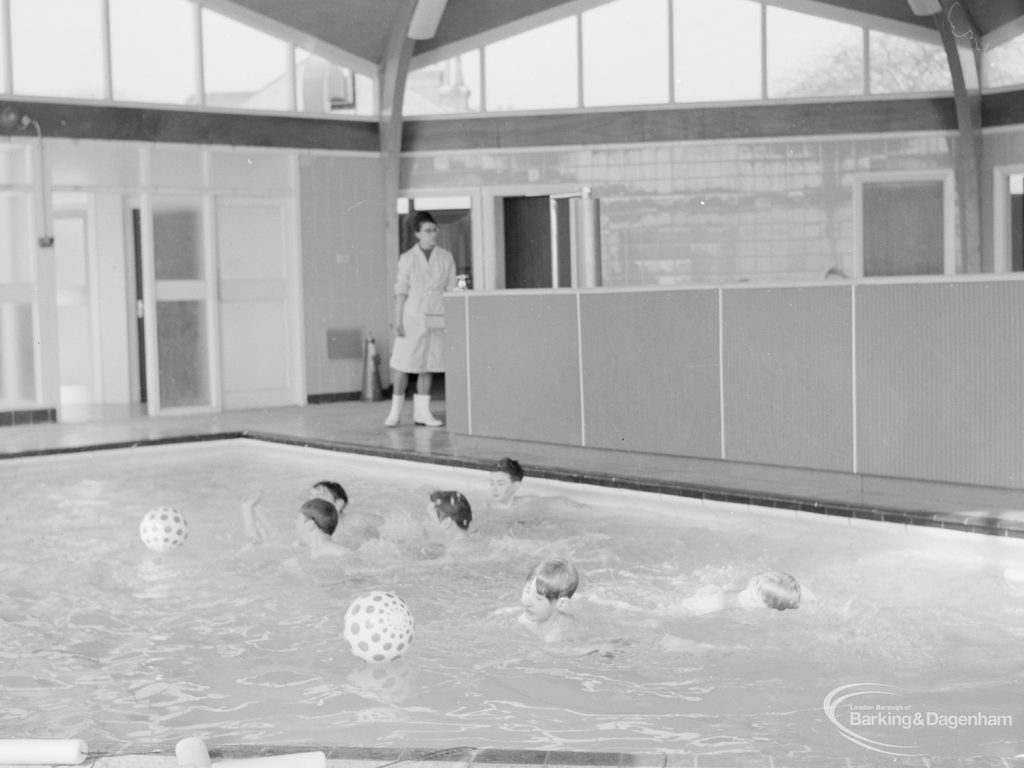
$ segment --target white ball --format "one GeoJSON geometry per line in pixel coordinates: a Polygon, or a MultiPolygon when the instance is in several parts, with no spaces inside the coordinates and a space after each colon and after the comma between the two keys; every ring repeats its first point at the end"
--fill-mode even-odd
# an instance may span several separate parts
{"type": "Polygon", "coordinates": [[[158,552],[165,552],[179,547],[187,538],[189,534],[188,523],[180,512],[170,507],[158,507],[146,513],[139,525],[140,536],[145,545],[151,550],[158,552]]]}
{"type": "Polygon", "coordinates": [[[396,594],[383,591],[374,591],[353,601],[346,611],[344,635],[354,655],[368,662],[386,662],[397,658],[405,652],[412,640],[414,629],[414,618],[409,608],[396,594]]]}

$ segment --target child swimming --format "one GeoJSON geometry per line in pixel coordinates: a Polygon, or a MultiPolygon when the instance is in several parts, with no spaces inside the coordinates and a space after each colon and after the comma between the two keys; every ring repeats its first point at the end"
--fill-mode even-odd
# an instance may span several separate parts
{"type": "Polygon", "coordinates": [[[502,457],[491,467],[489,479],[489,493],[492,506],[504,510],[510,509],[524,476],[523,470],[519,462],[509,457],[502,457]]]}
{"type": "MultiPolygon", "coordinates": [[[[332,481],[320,481],[312,486],[309,493],[310,497],[301,505],[295,522],[297,542],[309,547],[310,556],[315,559],[324,556],[341,556],[347,551],[333,541],[332,537],[338,525],[342,510],[347,506],[348,497],[341,485],[332,481]]],[[[241,502],[243,526],[249,546],[257,546],[266,542],[268,538],[259,505],[263,492],[258,490],[250,497],[241,502]]]]}
{"type": "Polygon", "coordinates": [[[802,592],[799,582],[790,574],[778,571],[765,571],[752,577],[743,589],[725,589],[714,585],[703,587],[695,594],[682,600],[677,604],[683,613],[698,614],[712,613],[726,608],[735,607],[747,609],[754,608],[768,608],[780,611],[799,608],[802,592]]]}
{"type": "Polygon", "coordinates": [[[310,498],[320,498],[329,502],[334,505],[339,515],[344,512],[349,502],[348,496],[344,488],[338,482],[322,480],[316,483],[311,487],[309,492],[310,498]]]}
{"type": "Polygon", "coordinates": [[[449,549],[467,540],[469,528],[472,521],[472,511],[470,503],[461,492],[453,491],[435,490],[430,493],[426,509],[427,521],[426,532],[433,545],[422,548],[420,553],[432,558],[445,554],[449,549]]]}
{"type": "Polygon", "coordinates": [[[576,620],[564,610],[579,587],[579,575],[575,565],[564,559],[549,559],[537,563],[528,573],[521,594],[520,603],[524,609],[518,620],[519,624],[547,643],[565,640],[569,629],[576,620]]]}

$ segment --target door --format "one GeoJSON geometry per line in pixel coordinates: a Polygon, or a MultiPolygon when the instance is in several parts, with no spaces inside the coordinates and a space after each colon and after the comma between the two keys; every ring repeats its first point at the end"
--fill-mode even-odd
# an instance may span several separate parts
{"type": "Polygon", "coordinates": [[[212,363],[215,351],[212,347],[215,286],[211,273],[202,200],[196,195],[156,195],[143,203],[142,225],[144,253],[152,253],[152,259],[144,259],[144,270],[149,262],[153,268],[143,284],[154,288],[146,291],[146,314],[150,315],[146,328],[147,394],[151,413],[171,411],[180,412],[212,410],[219,406],[219,388],[212,363]]]}
{"type": "Polygon", "coordinates": [[[535,288],[552,288],[552,251],[550,198],[546,196],[525,197],[506,197],[503,202],[505,261],[505,288],[510,289],[535,288]]]}
{"type": "Polygon", "coordinates": [[[1024,271],[1024,174],[1017,173],[1009,176],[1010,237],[1010,257],[1009,261],[1011,271],[1024,271]]]}
{"type": "Polygon", "coordinates": [[[566,194],[535,196],[507,197],[503,199],[505,288],[538,288],[569,287],[573,285],[572,263],[576,250],[572,226],[572,200],[581,196],[579,192],[566,194]]]}
{"type": "Polygon", "coordinates": [[[263,407],[294,404],[295,367],[293,362],[287,255],[291,251],[287,201],[275,199],[234,197],[219,197],[216,201],[216,217],[220,326],[220,340],[222,403],[225,408],[263,407]]]}
{"type": "Polygon", "coordinates": [[[132,295],[134,300],[135,332],[133,338],[134,354],[130,356],[134,363],[134,370],[131,374],[132,390],[138,393],[131,401],[141,404],[147,404],[147,377],[145,333],[145,310],[143,276],[143,257],[141,211],[134,207],[131,211],[132,235],[132,250],[134,267],[132,285],[132,295]]]}
{"type": "Polygon", "coordinates": [[[97,403],[100,386],[96,361],[97,333],[94,302],[95,284],[90,257],[86,210],[66,210],[55,213],[53,224],[55,265],[56,269],[58,334],[60,385],[60,399],[62,407],[97,403]]]}

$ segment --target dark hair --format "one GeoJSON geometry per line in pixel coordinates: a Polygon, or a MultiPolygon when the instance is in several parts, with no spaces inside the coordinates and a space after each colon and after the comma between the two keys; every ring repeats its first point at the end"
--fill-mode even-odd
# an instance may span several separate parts
{"type": "Polygon", "coordinates": [[[323,489],[330,493],[336,503],[340,499],[347,507],[349,500],[346,491],[339,483],[332,481],[319,481],[313,485],[313,489],[323,489]]]}
{"type": "Polygon", "coordinates": [[[333,534],[337,526],[339,517],[337,510],[334,505],[324,499],[314,498],[304,502],[300,508],[300,512],[307,518],[313,521],[317,528],[329,536],[333,534]]]}
{"type": "Polygon", "coordinates": [[[503,457],[492,466],[491,471],[506,473],[512,482],[521,482],[524,476],[524,472],[519,462],[509,457],[503,457]]]}
{"type": "Polygon", "coordinates": [[[429,497],[432,502],[436,502],[435,510],[439,521],[446,517],[451,518],[460,529],[467,530],[472,520],[472,512],[470,504],[464,495],[457,491],[444,491],[436,490],[431,492],[429,497]]]}
{"type": "Polygon", "coordinates": [[[422,225],[426,223],[437,225],[437,223],[433,216],[428,212],[424,211],[420,211],[415,213],[412,220],[413,232],[418,233],[422,225]]]}

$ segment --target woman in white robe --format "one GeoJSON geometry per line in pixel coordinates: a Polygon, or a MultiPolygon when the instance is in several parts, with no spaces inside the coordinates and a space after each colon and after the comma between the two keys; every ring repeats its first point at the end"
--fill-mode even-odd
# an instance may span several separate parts
{"type": "Polygon", "coordinates": [[[390,412],[385,421],[386,427],[399,424],[410,373],[418,374],[416,391],[414,395],[414,424],[439,427],[443,422],[435,418],[429,409],[433,372],[444,372],[444,329],[428,325],[427,315],[443,313],[443,293],[456,286],[456,267],[452,254],[436,245],[438,226],[430,213],[420,212],[414,218],[415,233],[418,243],[400,256],[395,288],[395,337],[390,362],[394,387],[390,412]]]}

